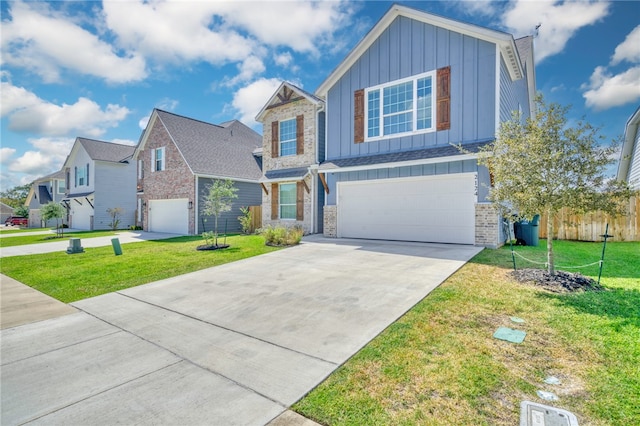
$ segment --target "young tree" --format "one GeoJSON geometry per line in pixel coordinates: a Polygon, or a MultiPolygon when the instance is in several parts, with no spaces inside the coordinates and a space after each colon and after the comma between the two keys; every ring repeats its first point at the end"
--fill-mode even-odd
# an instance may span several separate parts
{"type": "Polygon", "coordinates": [[[218,246],[218,219],[220,214],[231,210],[233,200],[238,197],[236,193],[238,189],[234,187],[233,181],[229,179],[224,180],[216,179],[212,184],[207,187],[208,193],[204,198],[202,210],[202,214],[207,215],[214,216],[214,230],[215,246],[218,246]]]}
{"type": "Polygon", "coordinates": [[[63,218],[66,213],[66,209],[60,204],[52,201],[45,205],[40,209],[42,218],[45,222],[51,219],[56,219],[56,234],[63,237],[63,228],[59,224],[59,219],[63,218]]]}
{"type": "Polygon", "coordinates": [[[16,216],[23,217],[29,217],[29,209],[28,207],[24,205],[21,205],[14,208],[14,213],[16,216]]]}
{"type": "Polygon", "coordinates": [[[109,208],[105,211],[109,214],[111,218],[111,222],[109,224],[110,227],[112,231],[113,231],[117,230],[120,223],[120,217],[123,213],[124,211],[125,210],[120,207],[117,207],[113,208],[109,208]]]}
{"type": "Polygon", "coordinates": [[[606,179],[605,167],[614,161],[615,144],[607,146],[601,145],[603,137],[598,134],[598,129],[583,121],[570,125],[566,117],[569,108],[555,103],[546,104],[541,94],[536,99],[536,112],[524,122],[516,112],[510,121],[502,122],[497,140],[479,153],[479,164],[487,166],[494,180],[489,197],[502,215],[506,217],[516,214],[520,217],[531,218],[536,214],[547,213],[547,255],[548,271],[551,275],[555,274],[553,243],[553,219],[560,210],[566,207],[578,213],[599,210],[604,210],[614,215],[621,213],[622,200],[627,200],[631,193],[625,184],[606,179]]]}

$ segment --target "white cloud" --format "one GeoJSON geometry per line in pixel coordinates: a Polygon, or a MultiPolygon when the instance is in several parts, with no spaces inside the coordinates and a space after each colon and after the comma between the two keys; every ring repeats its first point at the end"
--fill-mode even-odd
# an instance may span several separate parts
{"type": "Polygon", "coordinates": [[[146,129],[148,123],[150,119],[150,116],[145,116],[141,118],[138,123],[139,126],[142,130],[146,129]]]}
{"type": "Polygon", "coordinates": [[[128,139],[117,139],[117,138],[110,141],[113,143],[124,145],[128,145],[133,146],[137,145],[137,141],[135,141],[128,139]]]}
{"type": "Polygon", "coordinates": [[[166,97],[166,98],[161,99],[156,105],[157,108],[167,111],[174,111],[177,107],[179,105],[179,101],[177,100],[166,97]]]}
{"type": "Polygon", "coordinates": [[[582,28],[595,23],[607,16],[611,4],[607,2],[548,1],[544,0],[533,1],[517,0],[502,15],[502,23],[517,37],[532,34],[536,26],[541,22],[542,26],[539,31],[539,35],[535,40],[535,50],[536,60],[538,64],[547,57],[557,54],[563,51],[568,41],[582,28]]]}
{"type": "Polygon", "coordinates": [[[494,16],[497,12],[497,6],[502,2],[499,0],[465,0],[461,1],[445,2],[445,6],[451,6],[464,13],[470,16],[494,16]]]}
{"type": "Polygon", "coordinates": [[[237,90],[232,101],[232,107],[237,113],[239,120],[248,125],[252,126],[256,124],[255,117],[280,85],[282,81],[276,78],[262,78],[244,87],[237,90]]]}
{"type": "Polygon", "coordinates": [[[101,40],[95,35],[73,22],[70,18],[42,3],[32,3],[16,2],[11,4],[9,11],[12,20],[2,20],[2,47],[3,59],[7,64],[27,69],[36,73],[46,82],[59,82],[61,68],[101,78],[112,83],[121,83],[141,80],[146,77],[145,62],[143,58],[130,52],[119,53],[109,44],[101,40]]]}
{"type": "Polygon", "coordinates": [[[285,53],[277,54],[274,56],[274,60],[275,64],[282,67],[286,67],[292,62],[293,58],[290,52],[283,52],[285,53]]]}
{"type": "Polygon", "coordinates": [[[623,42],[617,46],[613,55],[611,62],[613,66],[623,61],[627,61],[633,63],[640,63],[640,25],[638,25],[628,34],[623,42]]]}
{"type": "Polygon", "coordinates": [[[4,165],[8,164],[14,154],[15,154],[16,150],[16,149],[13,148],[4,147],[0,148],[0,164],[4,165]]]}
{"type": "Polygon", "coordinates": [[[131,112],[125,107],[109,103],[104,110],[96,102],[81,96],[76,103],[58,105],[45,101],[23,88],[14,86],[8,82],[1,82],[3,111],[2,115],[8,115],[9,129],[14,131],[35,133],[50,136],[59,136],[66,135],[74,131],[81,133],[83,136],[96,137],[104,134],[107,128],[115,127],[131,112]],[[29,101],[21,103],[20,95],[29,101]],[[10,106],[5,110],[5,103],[10,106]]]}
{"type": "Polygon", "coordinates": [[[235,86],[240,83],[248,81],[252,79],[257,75],[265,71],[265,66],[262,60],[254,56],[248,56],[242,63],[238,65],[239,74],[232,78],[222,82],[222,85],[229,87],[235,86]]]}
{"type": "Polygon", "coordinates": [[[588,84],[584,84],[581,88],[586,90],[583,94],[587,106],[597,110],[601,110],[630,103],[640,99],[640,66],[636,66],[618,74],[613,75],[608,73],[605,67],[599,66],[594,71],[588,84]]]}
{"type": "Polygon", "coordinates": [[[36,150],[29,150],[13,161],[9,163],[8,170],[15,173],[23,173],[27,175],[26,180],[29,181],[56,171],[61,168],[74,143],[74,139],[70,138],[33,138],[27,140],[36,150]]]}

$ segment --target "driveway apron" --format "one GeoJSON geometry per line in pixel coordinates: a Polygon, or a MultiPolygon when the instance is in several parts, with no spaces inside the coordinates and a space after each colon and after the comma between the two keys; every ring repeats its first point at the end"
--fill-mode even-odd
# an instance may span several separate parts
{"type": "MultiPolygon", "coordinates": [[[[110,424],[117,423],[263,425],[278,416],[482,249],[470,246],[331,239],[308,237],[301,245],[244,260],[73,303],[79,312],[54,319],[2,330],[2,424],[36,423],[75,424],[110,424]]],[[[215,255],[212,251],[200,255],[215,255]]]]}

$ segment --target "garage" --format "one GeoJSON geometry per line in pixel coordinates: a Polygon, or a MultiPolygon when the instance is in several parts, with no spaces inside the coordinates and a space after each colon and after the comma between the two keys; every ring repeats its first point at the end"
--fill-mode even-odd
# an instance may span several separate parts
{"type": "Polygon", "coordinates": [[[188,224],[189,219],[188,214],[188,199],[149,200],[149,232],[170,233],[188,235],[188,224]]]}
{"type": "Polygon", "coordinates": [[[475,234],[476,173],[462,173],[442,175],[359,181],[338,182],[337,190],[338,228],[338,237],[467,244],[475,244],[475,234]]]}

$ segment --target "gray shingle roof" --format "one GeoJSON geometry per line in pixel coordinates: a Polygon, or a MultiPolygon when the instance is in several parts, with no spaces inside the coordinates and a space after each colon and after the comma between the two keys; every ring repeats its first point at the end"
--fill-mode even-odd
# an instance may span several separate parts
{"type": "Polygon", "coordinates": [[[194,174],[209,175],[252,180],[257,181],[262,175],[261,167],[253,152],[256,148],[262,146],[262,137],[253,130],[237,120],[226,122],[221,126],[216,125],[181,116],[161,110],[156,110],[159,118],[194,174]]]}
{"type": "MultiPolygon", "coordinates": [[[[526,36],[515,40],[515,42],[520,60],[524,67],[531,53],[532,48],[533,44],[533,36],[526,36]]],[[[528,65],[531,66],[531,64],[528,65]]]]}
{"type": "Polygon", "coordinates": [[[92,160],[97,161],[120,162],[131,159],[135,150],[135,146],[125,145],[89,139],[78,137],[77,139],[82,145],[92,160]]]}
{"type": "MultiPolygon", "coordinates": [[[[396,163],[406,161],[411,161],[434,158],[462,155],[456,146],[450,145],[410,151],[405,151],[366,156],[341,159],[331,160],[322,163],[319,168],[321,170],[329,170],[347,167],[367,166],[372,165],[390,163],[396,163]]],[[[494,139],[463,145],[464,149],[472,153],[478,152],[481,147],[491,143],[494,139]]]]}
{"type": "Polygon", "coordinates": [[[42,177],[35,180],[34,183],[36,182],[47,181],[54,179],[65,179],[65,174],[64,170],[60,170],[58,171],[53,173],[42,177]]]}

